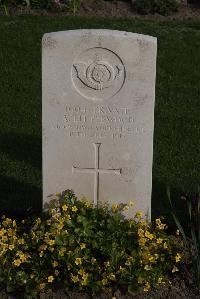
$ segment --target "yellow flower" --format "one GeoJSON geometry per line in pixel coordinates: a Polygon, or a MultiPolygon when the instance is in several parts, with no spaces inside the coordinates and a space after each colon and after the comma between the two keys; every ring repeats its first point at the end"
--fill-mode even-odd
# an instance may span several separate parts
{"type": "Polygon", "coordinates": [[[49,240],[48,243],[51,247],[52,246],[55,244],[55,240],[49,240]]]}
{"type": "Polygon", "coordinates": [[[68,207],[67,205],[63,205],[62,207],[63,211],[67,211],[68,207]]]}
{"type": "Polygon", "coordinates": [[[157,227],[161,230],[163,230],[166,226],[166,224],[163,224],[160,219],[161,218],[159,218],[155,220],[157,227]]]}
{"type": "Polygon", "coordinates": [[[47,225],[51,225],[51,220],[48,220],[46,221],[47,225]]]}
{"type": "Polygon", "coordinates": [[[105,267],[109,267],[110,266],[110,262],[108,261],[109,262],[104,262],[105,267]]]}
{"type": "Polygon", "coordinates": [[[147,240],[145,239],[147,238],[140,238],[138,242],[140,246],[144,246],[145,245],[147,240]]]}
{"type": "Polygon", "coordinates": [[[91,262],[93,265],[96,261],[97,260],[93,257],[92,256],[91,262]]]}
{"type": "Polygon", "coordinates": [[[157,244],[162,244],[163,240],[162,238],[159,238],[156,240],[157,244]]]}
{"type": "Polygon", "coordinates": [[[21,260],[19,259],[15,259],[13,263],[15,266],[20,266],[21,262],[21,260]]]}
{"type": "Polygon", "coordinates": [[[150,286],[149,282],[146,282],[146,283],[143,290],[146,292],[148,292],[150,288],[150,286]]]}
{"type": "Polygon", "coordinates": [[[47,245],[45,244],[44,244],[40,246],[39,249],[40,250],[46,250],[47,249],[47,245]]]}
{"type": "Polygon", "coordinates": [[[43,257],[44,253],[42,250],[39,254],[40,257],[43,257]]]}
{"type": "Polygon", "coordinates": [[[82,286],[87,285],[88,279],[88,274],[86,274],[83,278],[81,282],[81,285],[84,285],[82,286]]]}
{"type": "Polygon", "coordinates": [[[125,205],[123,209],[124,212],[128,212],[129,210],[129,206],[127,205],[125,205]]]}
{"type": "Polygon", "coordinates": [[[167,249],[168,247],[167,243],[165,241],[164,243],[164,248],[167,249]]]}
{"type": "Polygon", "coordinates": [[[143,227],[147,227],[148,226],[148,222],[145,220],[140,220],[139,225],[143,227]]]}
{"type": "Polygon", "coordinates": [[[143,237],[144,235],[144,230],[140,228],[139,227],[138,232],[139,237],[143,237]]]}
{"type": "Polygon", "coordinates": [[[67,248],[64,247],[60,248],[59,253],[59,254],[61,257],[64,256],[65,251],[66,253],[66,249],[67,248]]]}
{"type": "Polygon", "coordinates": [[[52,264],[52,265],[54,268],[58,266],[58,262],[56,261],[55,260],[52,264]]]}
{"type": "Polygon", "coordinates": [[[149,265],[145,265],[144,269],[147,271],[150,271],[152,269],[149,265]]]}
{"type": "Polygon", "coordinates": [[[109,279],[113,281],[117,280],[116,279],[116,277],[114,273],[110,273],[108,276],[108,280],[109,279]]]}
{"type": "Polygon", "coordinates": [[[153,234],[152,234],[147,231],[145,233],[145,237],[146,237],[151,240],[154,238],[153,234]]]}
{"type": "Polygon", "coordinates": [[[134,201],[130,201],[129,204],[130,207],[133,207],[135,205],[134,201]]]}
{"type": "Polygon", "coordinates": [[[70,215],[66,215],[65,218],[66,222],[67,221],[71,220],[71,216],[70,215]]]}
{"type": "Polygon", "coordinates": [[[5,233],[6,231],[3,227],[0,231],[0,237],[2,237],[5,233]]]}
{"type": "Polygon", "coordinates": [[[160,218],[157,218],[155,221],[157,225],[160,225],[162,223],[160,218]]]}
{"type": "Polygon", "coordinates": [[[141,284],[143,283],[143,278],[139,276],[138,279],[138,283],[141,284]]]}
{"type": "Polygon", "coordinates": [[[77,212],[78,208],[75,206],[73,206],[72,209],[73,212],[77,212]]]}
{"type": "Polygon", "coordinates": [[[59,230],[62,230],[64,226],[64,224],[63,223],[59,223],[57,226],[58,231],[59,230]]]}
{"type": "Polygon", "coordinates": [[[52,283],[54,279],[55,278],[51,275],[52,276],[49,276],[47,280],[48,280],[49,283],[52,283]]]}
{"type": "Polygon", "coordinates": [[[82,249],[86,248],[86,244],[85,243],[81,243],[80,246],[81,250],[82,249]]]}
{"type": "Polygon", "coordinates": [[[71,280],[75,283],[79,281],[78,275],[74,276],[76,275],[71,274],[71,280]]]}
{"type": "Polygon", "coordinates": [[[22,238],[23,239],[19,239],[18,242],[20,245],[21,245],[25,244],[25,240],[22,238]]]}
{"type": "Polygon", "coordinates": [[[120,272],[124,272],[125,270],[125,268],[121,266],[120,265],[119,270],[120,272]]]}
{"type": "Polygon", "coordinates": [[[12,250],[14,249],[14,245],[9,245],[9,249],[12,250]]]}
{"type": "Polygon", "coordinates": [[[78,272],[78,274],[82,275],[80,276],[84,275],[85,272],[83,268],[81,268],[78,272]]]}
{"type": "Polygon", "coordinates": [[[150,263],[151,262],[155,262],[155,257],[151,256],[149,258],[150,263]]]}
{"type": "Polygon", "coordinates": [[[161,226],[160,224],[158,228],[161,230],[165,230],[163,229],[167,228],[166,224],[161,224],[161,226]]]}
{"type": "Polygon", "coordinates": [[[44,283],[40,283],[39,286],[40,291],[41,290],[45,288],[46,284],[44,283]]]}
{"type": "Polygon", "coordinates": [[[179,271],[179,269],[175,266],[173,266],[172,273],[179,271]]]}
{"type": "Polygon", "coordinates": [[[102,282],[102,285],[106,285],[108,282],[109,281],[105,278],[103,278],[101,282],[102,282]]]}
{"type": "MultiPolygon", "coordinates": [[[[13,221],[9,218],[7,218],[2,222],[3,226],[7,226],[11,224],[12,222],[13,221]]],[[[2,219],[3,219],[3,218],[2,217],[2,219]]]]}
{"type": "Polygon", "coordinates": [[[136,218],[142,218],[143,214],[143,212],[142,211],[138,211],[135,215],[136,218]]]}
{"type": "Polygon", "coordinates": [[[9,228],[7,231],[8,235],[8,236],[12,236],[13,234],[13,230],[9,228]]]}
{"type": "Polygon", "coordinates": [[[81,265],[82,263],[82,259],[80,258],[76,258],[75,261],[76,266],[77,265],[81,265]]]}
{"type": "Polygon", "coordinates": [[[27,260],[27,256],[25,256],[22,252],[19,256],[22,262],[25,262],[27,260]]]}
{"type": "Polygon", "coordinates": [[[116,213],[114,212],[118,211],[118,204],[113,204],[111,207],[113,213],[116,213]]]}
{"type": "Polygon", "coordinates": [[[181,259],[181,255],[182,254],[178,253],[177,254],[175,257],[176,263],[180,261],[181,259]]]}
{"type": "Polygon", "coordinates": [[[127,266],[131,265],[131,262],[133,262],[133,257],[129,256],[127,259],[126,263],[124,264],[127,265],[129,265],[127,266]]]}
{"type": "Polygon", "coordinates": [[[160,284],[162,283],[163,279],[162,277],[159,277],[157,283],[160,284]]]}
{"type": "Polygon", "coordinates": [[[81,198],[81,200],[87,208],[93,207],[91,206],[93,205],[92,202],[85,197],[81,198]]]}

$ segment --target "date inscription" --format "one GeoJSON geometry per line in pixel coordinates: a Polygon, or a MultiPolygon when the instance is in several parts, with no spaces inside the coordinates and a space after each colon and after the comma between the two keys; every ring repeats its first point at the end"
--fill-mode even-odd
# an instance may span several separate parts
{"type": "Polygon", "coordinates": [[[134,113],[133,109],[125,107],[101,106],[96,106],[92,108],[83,106],[66,106],[63,115],[63,117],[60,122],[56,124],[53,128],[59,130],[65,130],[65,131],[69,137],[78,138],[96,138],[100,139],[107,138],[118,139],[125,138],[131,135],[136,134],[143,133],[143,128],[138,128],[135,124],[134,113]]]}

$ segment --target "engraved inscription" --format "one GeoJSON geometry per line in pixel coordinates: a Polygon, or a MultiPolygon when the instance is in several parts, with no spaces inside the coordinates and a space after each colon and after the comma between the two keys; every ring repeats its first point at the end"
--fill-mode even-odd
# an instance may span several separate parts
{"type": "Polygon", "coordinates": [[[111,50],[99,47],[97,47],[88,49],[79,55],[75,60],[72,67],[72,80],[77,91],[83,96],[90,99],[97,100],[107,99],[113,96],[119,92],[122,87],[124,83],[125,77],[125,69],[122,61],[118,55],[111,50]]]}
{"type": "Polygon", "coordinates": [[[125,138],[131,135],[141,134],[144,133],[144,129],[140,125],[140,127],[135,124],[135,120],[134,113],[133,109],[125,107],[120,107],[101,105],[93,107],[79,106],[65,106],[65,112],[61,121],[53,126],[54,129],[65,130],[69,137],[78,138],[95,138],[102,139],[104,138],[121,139],[125,138]]]}

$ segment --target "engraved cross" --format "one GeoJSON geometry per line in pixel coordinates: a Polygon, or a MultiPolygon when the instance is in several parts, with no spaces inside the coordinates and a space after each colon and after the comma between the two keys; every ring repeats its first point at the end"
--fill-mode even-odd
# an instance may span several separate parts
{"type": "Polygon", "coordinates": [[[94,204],[98,206],[99,198],[99,174],[104,174],[102,173],[109,174],[115,174],[120,175],[121,173],[121,169],[107,169],[99,168],[99,151],[101,143],[93,143],[95,150],[95,167],[93,168],[81,168],[73,166],[72,167],[72,173],[93,173],[94,175],[94,204]]]}

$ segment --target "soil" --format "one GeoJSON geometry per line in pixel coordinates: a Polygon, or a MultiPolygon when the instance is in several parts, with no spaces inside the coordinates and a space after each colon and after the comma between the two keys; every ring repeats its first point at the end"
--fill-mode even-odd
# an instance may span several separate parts
{"type": "Polygon", "coordinates": [[[179,282],[178,281],[174,281],[173,285],[169,287],[162,287],[160,290],[148,292],[142,292],[134,295],[126,294],[122,294],[119,290],[115,292],[112,294],[102,294],[98,296],[94,296],[90,297],[89,295],[81,293],[69,292],[67,294],[63,291],[62,290],[52,293],[48,293],[41,295],[40,299],[48,299],[52,298],[59,299],[92,299],[90,298],[97,299],[110,299],[114,298],[119,299],[199,299],[200,297],[200,292],[194,290],[188,289],[183,281],[179,282]]]}
{"type": "MultiPolygon", "coordinates": [[[[79,10],[75,14],[76,16],[89,17],[103,17],[108,18],[112,17],[134,19],[157,20],[200,20],[200,5],[189,4],[187,5],[183,3],[179,5],[179,11],[169,16],[162,16],[158,14],[150,15],[139,15],[133,8],[130,1],[126,2],[127,1],[115,1],[93,0],[82,0],[79,10]]],[[[74,16],[73,12],[71,12],[64,10],[60,10],[53,11],[37,9],[30,9],[30,10],[24,7],[17,8],[13,7],[9,9],[11,15],[20,15],[24,14],[39,15],[53,16],[57,15],[66,16],[74,16]]]]}
{"type": "MultiPolygon", "coordinates": [[[[134,295],[126,294],[123,293],[118,290],[112,293],[103,293],[99,295],[95,296],[89,296],[88,294],[72,291],[67,291],[60,289],[53,291],[50,290],[40,294],[40,299],[115,299],[172,299],[200,299],[200,290],[190,286],[186,286],[185,282],[177,277],[172,281],[171,285],[161,287],[159,290],[146,292],[141,292],[134,295]]],[[[23,299],[23,294],[13,295],[8,295],[2,291],[0,294],[0,299],[23,299]]]]}

